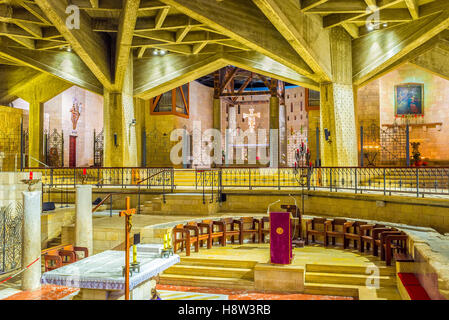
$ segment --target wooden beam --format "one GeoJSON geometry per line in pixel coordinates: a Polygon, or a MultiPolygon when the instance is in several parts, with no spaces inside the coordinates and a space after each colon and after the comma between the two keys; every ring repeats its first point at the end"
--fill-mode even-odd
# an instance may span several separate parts
{"type": "Polygon", "coordinates": [[[435,36],[449,27],[449,9],[436,15],[417,20],[411,23],[405,24],[386,30],[373,33],[361,38],[353,40],[353,57],[353,79],[355,84],[360,84],[371,78],[382,70],[393,64],[400,59],[435,36]]]}
{"type": "Polygon", "coordinates": [[[239,70],[239,68],[235,67],[233,67],[233,68],[229,74],[228,75],[224,82],[220,87],[220,95],[224,93],[224,91],[235,77],[237,73],[239,70]]]}
{"type": "Polygon", "coordinates": [[[153,56],[148,58],[136,59],[134,62],[134,92],[135,96],[145,99],[152,98],[187,83],[209,74],[228,65],[228,64],[223,58],[221,54],[201,55],[194,55],[184,56],[172,54],[164,56],[153,56]]]}
{"type": "Polygon", "coordinates": [[[329,0],[300,0],[300,4],[302,12],[303,11],[307,11],[316,7],[327,2],[329,0]]]}
{"type": "Polygon", "coordinates": [[[192,18],[205,24],[219,32],[237,41],[254,50],[266,55],[300,73],[309,76],[313,76],[314,72],[307,64],[293,49],[288,42],[274,27],[271,23],[255,5],[248,1],[232,0],[228,0],[221,2],[205,0],[161,0],[165,3],[186,14],[192,18]]]}
{"type": "Polygon", "coordinates": [[[301,86],[315,90],[319,90],[319,84],[311,79],[304,76],[272,59],[257,52],[251,51],[241,51],[243,52],[223,53],[223,56],[228,65],[232,65],[267,77],[274,78],[293,84],[301,86]]]}
{"type": "Polygon", "coordinates": [[[119,31],[117,36],[116,45],[115,70],[115,77],[114,86],[115,90],[120,91],[123,85],[123,83],[130,56],[131,48],[138,12],[140,5],[140,0],[124,0],[124,7],[120,16],[119,31]]]}
{"type": "Polygon", "coordinates": [[[330,55],[322,48],[329,49],[329,39],[328,31],[323,29],[320,17],[307,15],[301,12],[299,7],[296,1],[286,0],[282,1],[272,0],[252,0],[294,49],[312,69],[316,76],[311,77],[317,81],[330,81],[331,77],[330,55]],[[303,27],[307,24],[307,28],[303,27]]]}
{"type": "Polygon", "coordinates": [[[69,5],[68,0],[35,0],[36,4],[45,12],[48,18],[69,43],[73,49],[106,89],[113,90],[110,62],[109,54],[110,50],[108,43],[100,34],[96,33],[91,30],[91,22],[89,17],[85,12],[80,11],[80,18],[79,29],[70,29],[70,27],[66,22],[67,18],[66,9],[69,5]]]}
{"type": "Polygon", "coordinates": [[[353,38],[358,38],[359,36],[359,27],[357,25],[350,23],[343,23],[342,26],[351,36],[353,38]]]}
{"type": "Polygon", "coordinates": [[[72,52],[62,51],[40,51],[24,49],[13,49],[9,46],[5,45],[4,40],[0,42],[0,55],[10,60],[15,61],[21,64],[52,75],[91,91],[101,94],[103,93],[103,88],[101,84],[76,54],[72,52]]]}
{"type": "Polygon", "coordinates": [[[239,89],[237,93],[238,95],[234,96],[232,99],[232,100],[234,104],[237,100],[239,95],[241,95],[251,82],[253,78],[253,73],[251,73],[249,77],[247,79],[242,85],[239,89]]]}
{"type": "Polygon", "coordinates": [[[159,11],[156,17],[155,22],[155,29],[159,29],[162,27],[165,20],[167,16],[170,9],[171,8],[164,8],[160,10],[159,11]]]}
{"type": "Polygon", "coordinates": [[[405,0],[405,2],[408,8],[413,19],[419,19],[419,5],[417,0],[405,0]]]}
{"type": "Polygon", "coordinates": [[[372,9],[364,12],[356,13],[335,13],[327,15],[323,17],[323,28],[330,28],[341,25],[346,22],[349,22],[355,19],[359,19],[364,17],[367,18],[372,15],[375,17],[374,13],[401,3],[403,3],[403,0],[380,0],[377,7],[372,7],[372,9]]]}

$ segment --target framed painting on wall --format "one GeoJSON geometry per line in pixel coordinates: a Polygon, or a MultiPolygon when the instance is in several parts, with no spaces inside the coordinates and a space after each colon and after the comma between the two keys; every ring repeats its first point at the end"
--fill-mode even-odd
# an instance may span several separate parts
{"type": "Polygon", "coordinates": [[[407,83],[403,84],[395,85],[395,116],[419,115],[420,116],[424,114],[424,84],[414,83],[407,83]]]}

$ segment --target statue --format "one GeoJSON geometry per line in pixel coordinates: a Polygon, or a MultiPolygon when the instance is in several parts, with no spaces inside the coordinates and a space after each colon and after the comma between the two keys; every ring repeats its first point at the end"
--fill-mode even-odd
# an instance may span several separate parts
{"type": "Polygon", "coordinates": [[[413,151],[412,149],[412,154],[414,161],[414,165],[416,166],[420,166],[421,164],[421,152],[420,154],[419,149],[420,143],[418,142],[412,142],[411,144],[413,151]]]}
{"type": "Polygon", "coordinates": [[[75,99],[72,107],[70,111],[72,115],[71,118],[72,124],[73,126],[73,130],[76,130],[78,121],[79,121],[80,116],[81,112],[81,106],[82,104],[77,102],[76,99],[75,99]]]}

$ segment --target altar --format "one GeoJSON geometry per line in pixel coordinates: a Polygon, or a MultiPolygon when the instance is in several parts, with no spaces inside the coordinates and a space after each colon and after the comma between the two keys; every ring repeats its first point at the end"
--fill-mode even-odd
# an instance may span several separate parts
{"type": "MultiPolygon", "coordinates": [[[[119,300],[124,299],[125,281],[123,274],[123,269],[125,258],[125,251],[104,251],[104,252],[94,255],[65,266],[43,274],[41,280],[42,284],[51,284],[71,287],[80,288],[80,293],[73,298],[76,300],[119,300]]],[[[161,258],[160,251],[158,248],[152,248],[151,245],[138,245],[137,250],[137,259],[140,264],[140,272],[132,272],[130,275],[130,300],[150,300],[151,296],[151,292],[154,288],[156,283],[151,279],[181,260],[178,255],[172,255],[167,258],[161,258]]]]}

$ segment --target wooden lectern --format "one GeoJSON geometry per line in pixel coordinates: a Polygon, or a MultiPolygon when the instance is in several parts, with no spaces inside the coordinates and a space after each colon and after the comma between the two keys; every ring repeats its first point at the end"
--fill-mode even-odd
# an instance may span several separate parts
{"type": "Polygon", "coordinates": [[[292,258],[291,224],[290,212],[270,212],[270,262],[273,264],[279,264],[283,265],[287,264],[291,264],[292,258]]]}

